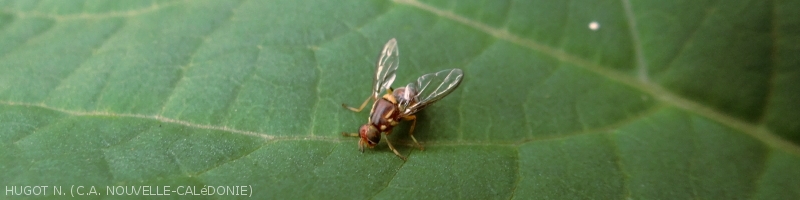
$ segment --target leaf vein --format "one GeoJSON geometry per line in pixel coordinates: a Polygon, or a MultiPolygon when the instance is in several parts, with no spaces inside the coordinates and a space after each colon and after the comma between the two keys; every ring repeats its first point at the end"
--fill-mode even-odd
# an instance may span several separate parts
{"type": "MultiPolygon", "coordinates": [[[[711,11],[707,11],[703,17],[702,21],[695,28],[692,32],[684,41],[681,46],[681,49],[670,59],[662,70],[666,70],[671,66],[672,66],[675,61],[681,56],[682,52],[684,52],[690,47],[692,42],[695,38],[698,33],[703,26],[703,25],[707,23],[709,19],[716,11],[716,9],[712,8],[709,10],[711,11]]],[[[715,5],[711,7],[718,7],[715,5]]],[[[715,2],[719,4],[719,1],[715,2]]]]}
{"type": "MultiPolygon", "coordinates": [[[[148,7],[137,9],[119,12],[120,11],[115,11],[104,13],[100,13],[92,14],[88,13],[70,14],[66,15],[46,13],[35,11],[26,12],[24,11],[16,11],[8,9],[2,11],[4,12],[11,13],[16,16],[20,18],[43,18],[52,19],[57,21],[80,20],[93,20],[110,18],[119,17],[132,17],[161,10],[162,9],[178,5],[187,1],[183,0],[181,1],[175,1],[163,4],[158,4],[156,3],[152,4],[148,7]]],[[[37,1],[37,8],[40,1],[37,1]]]]}
{"type": "Polygon", "coordinates": [[[319,166],[316,167],[319,168],[320,166],[324,166],[326,161],[330,158],[339,144],[337,142],[326,155],[326,156],[323,157],[322,162],[321,161],[319,166]]]}
{"type": "Polygon", "coordinates": [[[46,124],[40,125],[36,127],[27,134],[13,141],[12,144],[16,144],[20,141],[21,141],[25,138],[32,135],[36,132],[43,129],[56,124],[61,121],[62,121],[67,118],[66,117],[62,117],[58,119],[46,124]]]}
{"type": "MultiPolygon", "coordinates": [[[[94,49],[91,53],[90,55],[85,58],[66,76],[60,80],[58,85],[55,86],[53,90],[50,91],[50,92],[43,102],[47,102],[52,94],[53,91],[58,89],[60,87],[64,86],[66,80],[75,75],[81,68],[86,66],[85,63],[91,59],[91,57],[96,55],[97,51],[96,49],[100,49],[112,38],[116,35],[117,35],[124,25],[125,24],[121,25],[118,25],[113,31],[104,38],[102,42],[99,43],[94,49]]],[[[108,82],[106,80],[106,86],[108,82]]],[[[104,88],[105,90],[105,85],[104,88]]]]}
{"type": "Polygon", "coordinates": [[[691,130],[691,141],[692,149],[691,155],[687,155],[688,159],[688,176],[687,178],[692,191],[691,195],[693,199],[700,199],[698,196],[698,184],[700,178],[697,176],[697,172],[696,168],[700,158],[700,154],[699,136],[700,132],[698,131],[694,121],[691,121],[688,123],[691,130]]]}
{"type": "MultiPolygon", "coordinates": [[[[526,126],[529,131],[529,137],[534,137],[533,131],[533,127],[531,126],[532,122],[530,120],[527,103],[523,104],[523,109],[524,113],[523,114],[525,121],[526,126]]],[[[557,67],[553,69],[543,78],[534,85],[536,85],[540,85],[544,83],[548,80],[552,78],[555,73],[563,66],[563,62],[559,62],[557,67]]],[[[533,92],[533,90],[528,90],[526,96],[526,101],[528,101],[532,98],[530,96],[533,92]]],[[[534,87],[535,86],[533,85],[530,87],[534,87]]]]}
{"type": "MultiPolygon", "coordinates": [[[[463,140],[463,132],[464,132],[463,128],[466,123],[465,124],[463,109],[464,111],[464,106],[466,99],[464,94],[468,91],[466,91],[462,89],[462,91],[460,91],[460,96],[459,105],[457,110],[459,115],[459,127],[457,131],[458,131],[458,139],[459,141],[463,140]]],[[[485,54],[490,47],[497,43],[497,40],[491,40],[493,41],[489,44],[483,47],[480,52],[479,52],[473,56],[471,56],[471,59],[464,64],[465,67],[469,67],[476,60],[480,57],[485,54]]],[[[489,134],[487,132],[487,138],[489,134]]]]}
{"type": "Polygon", "coordinates": [[[760,172],[753,182],[754,182],[755,185],[752,193],[753,193],[754,196],[750,198],[756,197],[755,196],[763,186],[764,184],[761,182],[763,181],[768,169],[768,164],[770,160],[774,155],[774,150],[768,150],[766,155],[764,157],[763,164],[761,168],[760,172]]]}
{"type": "MultiPolygon", "coordinates": [[[[376,196],[384,191],[388,188],[390,187],[391,183],[400,171],[405,164],[406,163],[405,161],[401,163],[401,164],[397,169],[390,179],[387,182],[384,188],[377,192],[375,197],[374,195],[371,199],[375,199],[376,196]]],[[[411,151],[405,156],[410,157],[410,154],[414,151],[411,151]]]]}
{"type": "Polygon", "coordinates": [[[0,59],[2,59],[6,57],[10,52],[13,52],[22,47],[30,43],[35,39],[43,35],[51,30],[55,27],[55,23],[50,23],[48,27],[39,31],[39,32],[30,35],[23,41],[17,45],[11,47],[2,52],[0,52],[0,59]]]}
{"type": "Polygon", "coordinates": [[[516,157],[515,162],[516,160],[516,165],[515,182],[511,191],[511,195],[510,195],[509,199],[514,199],[516,194],[516,191],[520,184],[522,178],[520,170],[521,166],[520,157],[519,148],[513,148],[516,152],[516,157]]]}
{"type": "Polygon", "coordinates": [[[639,36],[637,25],[630,0],[621,0],[625,11],[625,14],[632,39],[635,55],[637,61],[637,65],[636,67],[639,80],[643,82],[648,82],[648,68],[642,49],[642,45],[639,36]]]}
{"type": "MultiPolygon", "coordinates": [[[[370,17],[370,20],[368,20],[354,27],[349,27],[350,31],[330,37],[330,38],[323,41],[316,45],[318,46],[322,46],[327,43],[334,41],[345,36],[349,33],[353,33],[354,32],[359,34],[367,38],[360,30],[367,25],[368,25],[374,22],[383,17],[388,13],[390,9],[386,9],[381,13],[373,17],[370,17]]],[[[347,25],[346,22],[345,25],[347,25]]]]}
{"type": "Polygon", "coordinates": [[[317,56],[319,56],[318,55],[316,51],[317,50],[311,49],[312,57],[312,62],[314,62],[313,66],[314,64],[316,74],[314,87],[316,92],[316,100],[314,104],[312,109],[313,109],[311,116],[311,126],[309,130],[309,135],[314,136],[315,134],[316,124],[317,112],[319,108],[319,105],[321,101],[321,92],[322,92],[320,88],[321,83],[321,79],[320,75],[322,70],[321,70],[317,56]]]}
{"type": "Polygon", "coordinates": [[[774,95],[777,85],[776,81],[778,74],[778,66],[779,60],[778,56],[780,52],[779,47],[779,23],[777,22],[778,16],[778,5],[777,0],[772,0],[771,18],[772,16],[771,25],[772,45],[770,55],[770,75],[768,79],[768,86],[766,94],[763,101],[762,112],[759,118],[756,123],[759,124],[764,124],[767,119],[768,121],[769,108],[770,102],[774,95]]]}
{"type": "Polygon", "coordinates": [[[513,7],[516,2],[516,0],[510,0],[506,5],[506,6],[504,9],[504,14],[503,21],[500,25],[499,27],[503,27],[503,29],[507,29],[507,27],[511,17],[511,12],[513,7]]]}
{"type": "Polygon", "coordinates": [[[565,139],[573,137],[578,136],[589,134],[593,134],[602,133],[619,129],[619,128],[636,121],[647,117],[652,115],[667,106],[660,104],[652,107],[648,109],[642,111],[637,114],[625,119],[619,120],[618,122],[609,124],[604,126],[587,129],[569,133],[554,135],[556,136],[534,137],[525,139],[520,142],[520,144],[524,144],[532,142],[547,140],[552,140],[565,139]]]}
{"type": "MultiPolygon", "coordinates": [[[[248,156],[253,153],[257,151],[270,144],[270,142],[268,142],[263,144],[257,148],[254,148],[253,150],[246,153],[242,155],[235,158],[224,161],[221,162],[216,165],[205,170],[200,172],[198,172],[194,175],[199,176],[207,172],[211,171],[220,167],[224,165],[233,161],[241,159],[248,156]]],[[[271,141],[274,142],[276,141],[271,141]]]]}
{"type": "Polygon", "coordinates": [[[615,157],[614,161],[618,171],[619,171],[622,176],[622,185],[623,189],[625,198],[623,199],[631,199],[630,183],[630,174],[625,171],[624,165],[622,161],[621,151],[617,142],[614,138],[611,138],[616,136],[616,131],[615,133],[607,134],[605,138],[613,149],[615,157]]]}
{"type": "MultiPolygon", "coordinates": [[[[173,160],[178,167],[178,169],[183,175],[188,174],[186,168],[172,149],[169,149],[167,153],[168,154],[170,159],[173,160]]],[[[170,144],[170,146],[174,145],[175,144],[170,144]]]]}
{"type": "MultiPolygon", "coordinates": [[[[575,1],[571,0],[565,0],[565,3],[567,7],[566,13],[564,17],[565,18],[564,23],[560,28],[561,28],[559,36],[557,45],[559,46],[557,47],[563,47],[564,41],[566,38],[567,34],[564,34],[567,32],[567,28],[566,24],[570,24],[570,20],[572,19],[572,15],[569,15],[570,9],[572,5],[575,1]]],[[[510,34],[512,33],[507,33],[510,34]]],[[[544,46],[546,45],[541,45],[544,46]]]]}
{"type": "Polygon", "coordinates": [[[114,144],[109,145],[103,148],[104,149],[109,149],[114,147],[120,145],[127,143],[135,139],[142,134],[150,131],[153,127],[148,127],[148,129],[147,130],[143,130],[135,134],[128,138],[123,141],[120,141],[114,144]]]}
{"type": "MultiPolygon", "coordinates": [[[[173,99],[175,95],[175,91],[178,89],[178,85],[183,82],[186,78],[186,74],[189,69],[194,65],[194,59],[196,55],[199,50],[208,40],[208,36],[214,33],[219,30],[225,23],[220,22],[219,24],[215,26],[210,30],[206,31],[201,38],[201,42],[195,46],[195,48],[191,51],[190,56],[187,63],[181,66],[178,74],[178,78],[171,86],[172,90],[162,106],[160,110],[159,115],[163,115],[166,110],[168,103],[173,99]]],[[[242,5],[245,0],[240,0],[237,6],[235,6],[228,12],[230,13],[225,20],[229,22],[233,19],[234,11],[242,5]]]]}
{"type": "Polygon", "coordinates": [[[53,107],[47,105],[43,103],[36,104],[5,101],[0,101],[0,104],[15,106],[36,107],[60,112],[75,116],[90,116],[113,117],[129,117],[134,118],[155,120],[167,123],[182,125],[187,127],[211,130],[215,130],[263,138],[264,139],[271,140],[276,138],[276,136],[251,131],[247,131],[235,129],[225,126],[217,126],[205,124],[198,124],[187,121],[169,118],[159,115],[129,114],[124,114],[101,111],[76,111],[53,107]]]}
{"type": "Polygon", "coordinates": [[[238,84],[233,88],[233,92],[232,97],[227,102],[224,109],[222,110],[226,110],[228,118],[227,116],[224,123],[224,124],[228,125],[228,121],[230,118],[231,114],[234,110],[234,104],[237,102],[241,95],[241,90],[244,86],[243,85],[250,80],[254,76],[255,66],[251,66],[250,72],[248,76],[242,82],[238,84]]]}

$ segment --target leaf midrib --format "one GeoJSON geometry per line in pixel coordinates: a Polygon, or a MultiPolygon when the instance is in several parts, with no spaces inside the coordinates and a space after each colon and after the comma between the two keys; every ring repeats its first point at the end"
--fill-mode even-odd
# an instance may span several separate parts
{"type": "MultiPolygon", "coordinates": [[[[30,108],[39,108],[63,113],[71,116],[90,117],[114,117],[131,118],[151,120],[198,129],[211,130],[219,131],[261,138],[266,143],[280,141],[294,141],[307,140],[331,142],[351,142],[349,138],[336,135],[334,136],[322,136],[313,134],[296,136],[294,135],[275,135],[253,131],[241,130],[225,126],[218,126],[207,124],[200,124],[182,120],[167,117],[160,115],[150,115],[93,111],[78,111],[70,110],[49,106],[43,103],[34,104],[30,103],[5,101],[0,101],[1,105],[29,107],[30,108]]],[[[517,140],[505,142],[499,141],[465,141],[461,140],[449,141],[429,141],[425,142],[425,146],[518,146],[534,142],[553,140],[560,140],[588,134],[598,134],[607,133],[617,129],[630,123],[649,116],[666,108],[664,104],[656,104],[650,108],[614,123],[589,129],[584,129],[555,135],[551,135],[536,137],[520,138],[517,140]]],[[[396,144],[411,147],[417,147],[412,141],[400,140],[396,144]]]]}

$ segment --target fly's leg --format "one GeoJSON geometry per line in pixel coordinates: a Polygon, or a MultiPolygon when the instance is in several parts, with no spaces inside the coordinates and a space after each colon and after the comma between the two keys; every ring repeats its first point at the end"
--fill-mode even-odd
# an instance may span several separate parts
{"type": "Polygon", "coordinates": [[[390,131],[385,133],[386,139],[386,141],[389,147],[394,153],[395,154],[400,158],[405,161],[407,160],[405,156],[401,155],[393,146],[390,141],[389,142],[388,135],[392,132],[390,131]]]}
{"type": "Polygon", "coordinates": [[[415,115],[411,115],[401,118],[404,120],[412,120],[412,124],[410,128],[409,134],[413,141],[420,149],[420,150],[424,150],[424,147],[420,144],[418,142],[413,135],[413,133],[416,123],[417,119],[415,115]]]}
{"type": "Polygon", "coordinates": [[[356,108],[350,107],[343,103],[342,106],[343,107],[352,111],[356,112],[360,112],[367,104],[372,98],[372,96],[370,96],[363,102],[359,108],[356,108]]]}
{"type": "Polygon", "coordinates": [[[350,133],[342,132],[343,137],[344,136],[353,137],[359,137],[361,136],[357,133],[350,133]]]}

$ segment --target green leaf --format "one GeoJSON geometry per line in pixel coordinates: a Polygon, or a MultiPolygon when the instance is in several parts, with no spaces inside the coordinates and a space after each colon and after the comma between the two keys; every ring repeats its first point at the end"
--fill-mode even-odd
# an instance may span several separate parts
{"type": "MultiPolygon", "coordinates": [[[[54,197],[53,187],[60,187],[66,197],[74,194],[76,186],[95,187],[99,194],[89,198],[119,198],[111,193],[144,186],[178,189],[245,186],[248,191],[236,191],[259,198],[300,199],[310,198],[357,199],[626,199],[800,199],[800,80],[800,18],[798,1],[458,1],[432,0],[356,1],[289,0],[273,1],[181,1],[159,0],[155,1],[0,1],[0,182],[8,199],[25,186],[50,186],[46,197],[54,197]],[[466,78],[456,91],[419,114],[414,136],[427,148],[420,152],[408,138],[409,123],[396,127],[389,139],[409,160],[405,162],[395,157],[384,143],[359,154],[356,138],[340,136],[342,131],[355,132],[369,115],[341,109],[341,103],[356,105],[369,95],[375,60],[382,44],[397,37],[401,58],[395,88],[423,74],[450,68],[463,68],[466,78]],[[588,26],[594,21],[600,26],[594,30],[588,26]]],[[[190,197],[247,197],[216,194],[190,197]]]]}

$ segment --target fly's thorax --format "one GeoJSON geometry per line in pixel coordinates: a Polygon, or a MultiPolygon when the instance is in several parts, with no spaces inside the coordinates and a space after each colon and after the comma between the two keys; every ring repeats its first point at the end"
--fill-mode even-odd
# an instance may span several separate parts
{"type": "Polygon", "coordinates": [[[375,127],[380,132],[385,132],[389,131],[399,123],[400,113],[395,103],[392,102],[384,98],[381,98],[376,102],[370,117],[370,121],[371,125],[375,127]]]}

